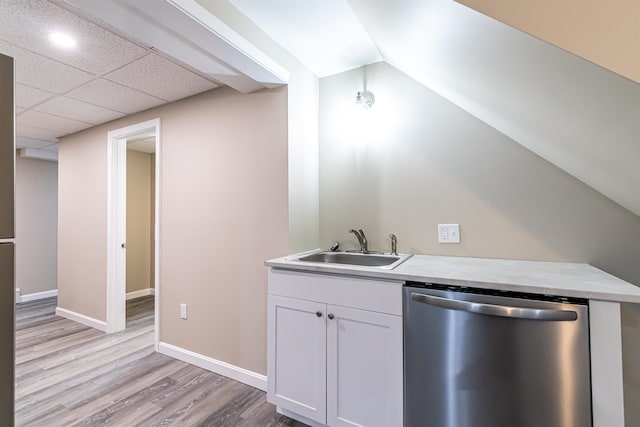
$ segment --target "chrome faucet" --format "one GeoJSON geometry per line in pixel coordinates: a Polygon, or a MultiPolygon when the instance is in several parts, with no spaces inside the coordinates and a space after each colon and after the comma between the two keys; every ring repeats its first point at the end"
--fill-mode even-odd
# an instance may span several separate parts
{"type": "Polygon", "coordinates": [[[366,237],[363,230],[361,229],[357,230],[353,229],[349,229],[348,231],[349,233],[353,233],[356,237],[357,238],[360,245],[360,252],[364,253],[368,253],[368,246],[366,237]]]}
{"type": "Polygon", "coordinates": [[[396,234],[390,233],[389,236],[391,240],[391,255],[397,255],[397,237],[394,235],[396,234]]]}

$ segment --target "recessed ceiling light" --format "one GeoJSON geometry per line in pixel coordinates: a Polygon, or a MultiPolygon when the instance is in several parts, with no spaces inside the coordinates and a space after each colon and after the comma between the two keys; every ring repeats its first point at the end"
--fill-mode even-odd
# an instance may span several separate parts
{"type": "Polygon", "coordinates": [[[69,49],[75,47],[77,43],[71,36],[58,32],[53,32],[49,34],[49,39],[56,45],[60,47],[69,49]]]}

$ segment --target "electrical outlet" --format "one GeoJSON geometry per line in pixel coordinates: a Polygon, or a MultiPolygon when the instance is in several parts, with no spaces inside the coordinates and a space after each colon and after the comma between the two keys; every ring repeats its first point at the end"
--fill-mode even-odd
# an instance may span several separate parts
{"type": "Polygon", "coordinates": [[[183,303],[181,303],[180,306],[180,318],[183,319],[187,319],[187,304],[183,303]]]}
{"type": "Polygon", "coordinates": [[[460,243],[460,235],[459,224],[438,224],[438,239],[439,243],[460,243]]]}
{"type": "Polygon", "coordinates": [[[439,242],[447,242],[448,240],[448,230],[446,226],[447,225],[439,224],[438,226],[439,242]]]}

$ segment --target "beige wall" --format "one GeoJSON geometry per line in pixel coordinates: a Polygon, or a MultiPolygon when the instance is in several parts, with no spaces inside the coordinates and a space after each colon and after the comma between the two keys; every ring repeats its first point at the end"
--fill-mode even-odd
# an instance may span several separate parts
{"type": "Polygon", "coordinates": [[[505,23],[640,83],[640,6],[638,0],[591,0],[587,1],[563,0],[546,1],[534,0],[456,0],[461,3],[505,23]]]}
{"type": "Polygon", "coordinates": [[[153,156],[152,154],[127,149],[127,165],[126,236],[127,247],[126,251],[126,293],[147,289],[154,287],[152,274],[153,264],[153,206],[155,201],[153,195],[154,182],[152,178],[153,156]]]}
{"type": "Polygon", "coordinates": [[[320,109],[321,243],[325,248],[334,240],[344,241],[346,247],[356,247],[355,238],[347,233],[347,228],[360,227],[366,231],[372,248],[389,250],[388,233],[397,233],[400,251],[427,254],[563,261],[587,262],[640,286],[640,218],[521,146],[387,64],[382,63],[322,79],[320,86],[320,109]],[[350,111],[354,95],[361,85],[366,70],[367,86],[377,97],[366,123],[357,124],[350,111]],[[462,244],[438,244],[437,239],[437,223],[460,223],[462,244]]]}
{"type": "Polygon", "coordinates": [[[228,1],[208,0],[197,0],[198,3],[267,55],[290,73],[288,84],[288,154],[289,162],[288,169],[289,207],[289,253],[302,251],[318,247],[319,237],[318,115],[318,78],[287,51],[279,45],[228,1]]]}
{"type": "Polygon", "coordinates": [[[216,90],[220,96],[200,99],[188,109],[176,109],[170,119],[163,117],[161,163],[161,305],[161,340],[259,373],[266,373],[266,270],[262,261],[288,251],[287,150],[287,89],[281,89],[240,96],[227,89],[216,90]],[[188,303],[189,320],[179,320],[179,303],[188,303]]]}
{"type": "Polygon", "coordinates": [[[22,158],[18,156],[16,160],[16,288],[20,289],[21,295],[25,295],[53,290],[57,289],[57,210],[58,188],[58,162],[22,158]]]}
{"type": "Polygon", "coordinates": [[[59,232],[60,244],[60,281],[61,306],[101,320],[105,320],[106,212],[106,152],[107,132],[157,117],[161,119],[160,161],[160,240],[160,340],[259,373],[266,373],[266,270],[263,261],[288,252],[287,131],[287,88],[282,88],[241,95],[228,88],[221,88],[210,92],[141,113],[62,138],[60,146],[60,183],[59,232]],[[179,303],[188,303],[189,320],[179,320],[179,303]]]}
{"type": "Polygon", "coordinates": [[[106,270],[107,248],[107,131],[124,126],[112,128],[100,127],[101,131],[94,129],[61,138],[59,143],[58,180],[58,306],[101,321],[106,321],[106,270]]]}

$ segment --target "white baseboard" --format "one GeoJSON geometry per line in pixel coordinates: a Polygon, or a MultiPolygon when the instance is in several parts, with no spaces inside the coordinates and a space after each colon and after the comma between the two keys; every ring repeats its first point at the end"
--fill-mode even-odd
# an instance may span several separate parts
{"type": "Polygon", "coordinates": [[[164,342],[159,342],[159,353],[172,357],[224,376],[243,383],[263,391],[267,391],[267,377],[263,375],[199,354],[164,342]]]}
{"type": "Polygon", "coordinates": [[[15,291],[15,304],[17,304],[21,302],[21,292],[20,288],[16,288],[15,291]]]}
{"type": "Polygon", "coordinates": [[[126,293],[126,300],[129,300],[145,296],[151,295],[155,295],[155,289],[153,288],[146,288],[148,289],[144,289],[130,292],[126,293]]]}
{"type": "Polygon", "coordinates": [[[105,332],[107,331],[107,326],[106,322],[98,320],[76,312],[62,308],[56,306],[56,315],[69,319],[88,326],[99,330],[105,332]]]}
{"type": "Polygon", "coordinates": [[[53,297],[57,297],[58,293],[58,289],[23,295],[18,295],[19,289],[16,289],[16,302],[21,303],[47,298],[53,297]]]}

